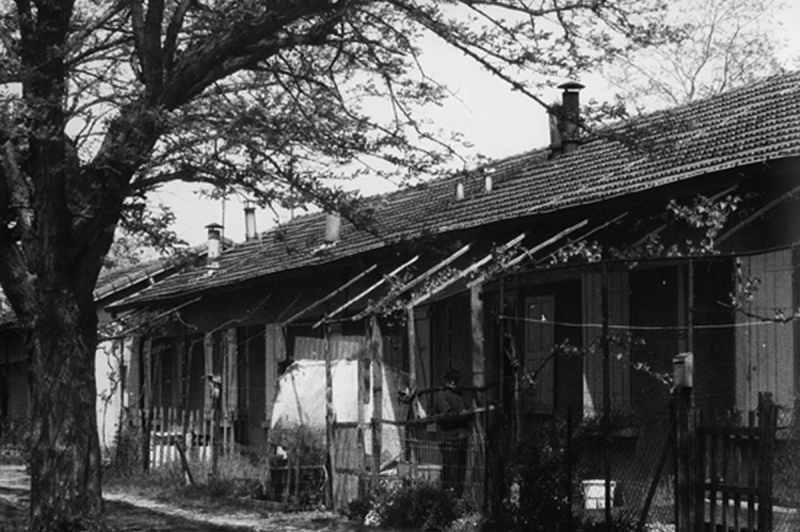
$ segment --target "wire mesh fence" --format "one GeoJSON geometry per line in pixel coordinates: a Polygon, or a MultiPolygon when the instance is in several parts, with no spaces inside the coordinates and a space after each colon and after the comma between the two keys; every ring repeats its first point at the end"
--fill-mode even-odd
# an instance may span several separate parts
{"type": "Polygon", "coordinates": [[[418,479],[436,484],[460,498],[467,498],[476,503],[483,501],[486,482],[486,446],[485,435],[477,431],[457,436],[447,435],[437,431],[432,431],[420,426],[410,426],[405,432],[402,443],[403,453],[397,462],[394,474],[401,479],[418,479]]]}
{"type": "Polygon", "coordinates": [[[795,404],[792,408],[784,407],[778,409],[774,459],[772,470],[773,493],[773,531],[778,532],[786,532],[800,530],[800,419],[798,419],[798,408],[795,404]]]}
{"type": "MultiPolygon", "coordinates": [[[[365,426],[355,429],[335,447],[333,471],[324,441],[311,442],[300,435],[282,435],[284,447],[273,445],[258,448],[235,445],[221,451],[225,467],[231,468],[231,475],[252,479],[259,496],[272,500],[323,503],[330,474],[334,492],[346,484],[351,485],[341,500],[345,502],[368,492],[376,476],[384,482],[426,481],[466,500],[489,516],[502,515],[518,524],[533,520],[566,531],[612,519],[615,527],[625,526],[632,530],[659,531],[676,530],[676,457],[674,420],[668,406],[640,413],[630,410],[612,413],[607,417],[595,410],[569,413],[562,416],[527,416],[517,435],[515,420],[499,409],[484,409],[472,415],[469,431],[455,436],[440,430],[434,418],[391,423],[399,426],[399,454],[382,456],[377,476],[365,426]]],[[[778,408],[771,481],[774,531],[800,530],[800,433],[795,408],[778,408]]],[[[159,422],[151,440],[153,464],[178,461],[177,443],[186,442],[190,466],[202,469],[199,463],[206,462],[210,440],[195,429],[190,441],[163,430],[168,424],[159,422]]],[[[744,426],[754,413],[730,411],[719,413],[704,412],[706,422],[723,420],[730,427],[744,426]]],[[[734,499],[714,502],[724,511],[733,512],[734,499]]],[[[709,464],[701,474],[702,482],[713,481],[713,468],[709,464]]],[[[716,496],[705,491],[706,505],[716,496]]]]}

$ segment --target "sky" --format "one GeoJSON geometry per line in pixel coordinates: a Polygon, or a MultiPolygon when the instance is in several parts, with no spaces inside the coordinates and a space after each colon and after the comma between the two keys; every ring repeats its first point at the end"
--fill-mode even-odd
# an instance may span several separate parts
{"type": "MultiPolygon", "coordinates": [[[[446,83],[455,96],[441,108],[431,109],[429,117],[443,130],[460,131],[474,147],[470,155],[479,153],[492,159],[498,159],[545,146],[549,143],[548,120],[544,109],[537,103],[517,92],[444,44],[433,43],[426,51],[428,58],[426,69],[430,76],[446,83]]],[[[191,245],[202,244],[206,238],[205,226],[211,223],[221,223],[225,228],[225,236],[237,242],[245,239],[243,205],[239,198],[213,201],[199,197],[192,187],[176,183],[163,188],[151,196],[151,202],[169,204],[177,218],[174,229],[179,237],[191,245]]],[[[786,45],[779,60],[786,61],[800,50],[800,33],[793,29],[800,20],[800,0],[790,0],[780,18],[784,21],[786,45]]],[[[581,93],[581,103],[593,99],[601,101],[611,98],[612,88],[600,77],[596,75],[576,80],[587,86],[581,93]]],[[[360,190],[363,196],[389,191],[392,187],[385,182],[373,180],[354,183],[349,186],[360,190]]],[[[271,211],[257,210],[257,231],[265,231],[274,224],[275,215],[271,211]]],[[[539,95],[546,102],[560,101],[560,90],[553,89],[539,95]]],[[[560,83],[568,80],[552,80],[560,83]]]]}

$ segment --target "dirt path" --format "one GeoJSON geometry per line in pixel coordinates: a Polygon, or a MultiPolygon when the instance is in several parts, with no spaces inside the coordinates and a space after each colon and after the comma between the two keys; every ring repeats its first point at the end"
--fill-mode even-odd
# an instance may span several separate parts
{"type": "MultiPolygon", "coordinates": [[[[247,510],[226,508],[221,505],[212,507],[178,506],[122,492],[113,492],[105,495],[107,519],[114,528],[122,532],[235,532],[246,530],[260,532],[344,532],[352,528],[345,520],[329,512],[306,512],[286,513],[273,511],[266,506],[255,505],[247,510]]],[[[23,523],[27,517],[29,480],[22,466],[0,465],[0,521],[23,523]]]]}

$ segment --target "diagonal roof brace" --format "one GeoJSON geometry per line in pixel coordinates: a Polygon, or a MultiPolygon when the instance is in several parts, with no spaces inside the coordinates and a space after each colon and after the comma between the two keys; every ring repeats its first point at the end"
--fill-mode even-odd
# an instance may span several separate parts
{"type": "Polygon", "coordinates": [[[366,269],[327,295],[306,307],[281,323],[281,327],[284,327],[295,321],[308,312],[328,301],[354,284],[373,271],[377,268],[377,264],[374,264],[366,269]]]}
{"type": "MultiPolygon", "coordinates": [[[[654,230],[645,235],[635,242],[631,247],[634,249],[642,245],[651,238],[657,236],[667,228],[669,224],[665,223],[654,230]]],[[[726,195],[731,193],[737,189],[739,185],[737,184],[713,195],[709,198],[711,201],[715,201],[726,195]]]]}
{"type": "MultiPolygon", "coordinates": [[[[478,261],[472,264],[463,270],[457,275],[441,284],[422,294],[417,296],[407,305],[413,307],[430,298],[478,269],[490,261],[491,261],[494,255],[490,253],[478,261]]],[[[509,241],[500,248],[501,252],[507,251],[520,243],[528,233],[524,232],[509,241]]]]}
{"type": "MultiPolygon", "coordinates": [[[[506,263],[507,267],[516,265],[517,264],[526,258],[530,257],[535,253],[548,246],[554,243],[588,224],[588,218],[581,221],[568,228],[563,230],[552,237],[538,244],[531,249],[521,253],[513,259],[506,263]]],[[[470,288],[485,281],[491,277],[491,274],[486,273],[467,284],[468,288],[470,288]]]]}
{"type": "Polygon", "coordinates": [[[329,321],[334,317],[346,309],[351,305],[360,300],[376,289],[381,286],[390,278],[394,277],[403,270],[414,263],[419,259],[419,255],[413,256],[413,258],[399,266],[389,273],[383,276],[381,280],[378,281],[333,311],[327,314],[313,325],[313,328],[317,328],[322,324],[329,321]]]}
{"type": "Polygon", "coordinates": [[[447,266],[466,253],[472,247],[471,243],[464,246],[420,275],[410,281],[394,292],[390,292],[386,296],[376,303],[371,305],[366,309],[352,318],[353,322],[363,318],[371,313],[375,313],[391,301],[397,298],[402,294],[413,288],[429,278],[442,269],[447,266]]]}
{"type": "Polygon", "coordinates": [[[104,330],[111,326],[118,324],[123,326],[122,330],[114,335],[115,338],[120,338],[134,333],[149,326],[153,326],[163,320],[171,316],[182,309],[195,303],[201,300],[203,296],[199,296],[172,307],[148,319],[146,323],[139,323],[125,328],[125,320],[146,315],[149,311],[149,307],[133,311],[123,316],[116,317],[110,322],[104,326],[98,329],[104,330]]]}
{"type": "Polygon", "coordinates": [[[714,245],[715,247],[723,242],[754,221],[761,217],[769,211],[785,201],[800,193],[800,186],[794,188],[771,201],[761,208],[749,216],[744,220],[721,235],[715,240],[714,245]]]}

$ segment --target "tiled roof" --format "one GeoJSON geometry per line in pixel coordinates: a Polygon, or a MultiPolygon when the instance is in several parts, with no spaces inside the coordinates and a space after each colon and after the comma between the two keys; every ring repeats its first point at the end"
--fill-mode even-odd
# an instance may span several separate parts
{"type": "Polygon", "coordinates": [[[495,162],[468,174],[455,174],[416,187],[373,198],[376,217],[372,235],[343,222],[341,241],[335,246],[321,250],[324,214],[303,216],[261,235],[261,239],[240,245],[222,254],[219,270],[210,275],[201,267],[173,276],[129,299],[129,305],[179,298],[263,277],[274,273],[329,262],[380,248],[398,239],[430,232],[442,233],[589,204],[739,166],[800,155],[800,73],[790,73],[758,82],[722,95],[612,126],[602,131],[596,138],[585,141],[578,150],[551,160],[547,149],[540,149],[495,162]],[[464,185],[465,199],[457,201],[454,193],[458,182],[464,185]],[[494,185],[490,193],[484,190],[484,177],[490,174],[494,185]]]}
{"type": "MultiPolygon", "coordinates": [[[[154,282],[156,277],[166,272],[177,265],[175,260],[167,258],[159,258],[124,268],[115,269],[101,274],[97,281],[93,294],[96,302],[102,304],[103,300],[145,281],[150,280],[154,282]]],[[[0,326],[14,323],[16,319],[15,313],[5,301],[5,296],[0,288],[0,326]]],[[[194,248],[192,252],[201,254],[205,252],[205,245],[201,248],[194,248]]]]}
{"type": "Polygon", "coordinates": [[[145,281],[165,272],[173,263],[167,259],[157,259],[129,267],[110,271],[100,276],[95,287],[94,294],[95,301],[99,301],[114,294],[131,287],[140,282],[145,281]]]}

